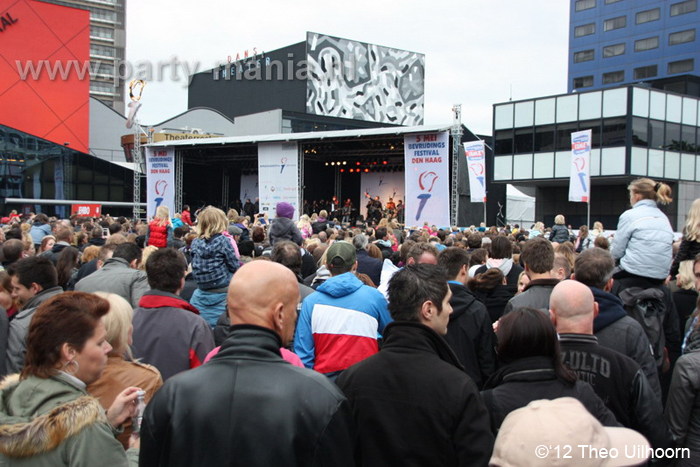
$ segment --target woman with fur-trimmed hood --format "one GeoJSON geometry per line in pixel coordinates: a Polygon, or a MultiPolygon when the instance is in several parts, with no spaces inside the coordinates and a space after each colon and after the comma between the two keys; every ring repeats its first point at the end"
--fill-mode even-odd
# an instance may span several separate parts
{"type": "Polygon", "coordinates": [[[0,464],[35,466],[123,466],[138,464],[137,440],[131,443],[135,446],[126,452],[114,436],[120,432],[121,424],[136,411],[136,399],[141,392],[139,388],[131,387],[121,392],[106,412],[98,401],[86,392],[86,385],[98,380],[107,362],[107,353],[112,349],[105,337],[105,328],[101,319],[109,311],[109,302],[95,295],[81,292],[65,292],[44,302],[35,313],[28,331],[26,362],[21,374],[7,377],[0,385],[0,464]]]}

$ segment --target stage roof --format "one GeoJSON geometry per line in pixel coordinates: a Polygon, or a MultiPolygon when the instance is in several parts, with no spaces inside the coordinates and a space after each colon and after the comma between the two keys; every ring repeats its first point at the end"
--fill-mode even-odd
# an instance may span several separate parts
{"type": "Polygon", "coordinates": [[[292,133],[282,133],[278,134],[212,138],[191,140],[165,141],[147,145],[153,147],[188,147],[245,144],[252,144],[264,142],[318,141],[333,139],[345,139],[369,137],[394,136],[419,133],[430,133],[450,130],[453,125],[423,125],[410,127],[396,127],[361,129],[318,132],[292,133]]]}

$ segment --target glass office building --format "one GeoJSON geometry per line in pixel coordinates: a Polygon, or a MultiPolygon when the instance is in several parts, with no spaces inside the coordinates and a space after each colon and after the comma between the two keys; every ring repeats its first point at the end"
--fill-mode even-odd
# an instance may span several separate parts
{"type": "Polygon", "coordinates": [[[669,91],[700,96],[700,50],[698,34],[700,23],[700,12],[696,0],[571,0],[568,67],[568,91],[608,88],[627,83],[651,82],[653,87],[669,91]]]}
{"type": "Polygon", "coordinates": [[[586,204],[568,202],[568,185],[570,166],[572,132],[591,129],[593,137],[591,157],[591,221],[600,220],[609,228],[615,228],[619,215],[630,205],[626,187],[633,179],[643,176],[663,180],[673,187],[675,201],[665,209],[674,228],[680,230],[690,204],[700,193],[700,142],[699,99],[637,86],[628,86],[612,89],[577,93],[513,102],[501,103],[494,106],[493,138],[494,160],[493,181],[537,187],[536,216],[550,226],[556,214],[566,214],[568,222],[577,227],[586,222],[586,204]]]}
{"type": "MultiPolygon", "coordinates": [[[[109,200],[113,202],[131,202],[133,195],[133,172],[124,167],[8,127],[0,124],[0,213],[7,215],[12,208],[21,211],[38,211],[66,218],[71,206],[39,205],[20,202],[6,203],[7,198],[44,199],[55,200],[109,200]]],[[[118,208],[105,208],[104,212],[114,215],[131,215],[132,207],[118,208]]]]}

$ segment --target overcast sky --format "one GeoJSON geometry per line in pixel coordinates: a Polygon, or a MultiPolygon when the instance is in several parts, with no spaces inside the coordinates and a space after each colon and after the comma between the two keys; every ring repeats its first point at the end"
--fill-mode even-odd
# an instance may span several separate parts
{"type": "MultiPolygon", "coordinates": [[[[454,103],[462,103],[464,124],[476,133],[491,135],[492,129],[492,104],[509,100],[515,100],[566,92],[569,6],[569,0],[459,0],[439,1],[395,0],[313,1],[264,0],[256,2],[159,0],[140,1],[128,0],[127,5],[127,59],[130,63],[169,61],[174,57],[189,64],[199,63],[199,71],[211,68],[231,55],[248,50],[269,51],[305,40],[309,31],[423,53],[426,57],[425,124],[451,123],[451,108],[454,103]]],[[[178,71],[180,81],[172,81],[169,70],[161,80],[151,79],[144,92],[139,117],[144,124],[154,124],[187,110],[187,93],[184,75],[181,67],[178,71]]]]}

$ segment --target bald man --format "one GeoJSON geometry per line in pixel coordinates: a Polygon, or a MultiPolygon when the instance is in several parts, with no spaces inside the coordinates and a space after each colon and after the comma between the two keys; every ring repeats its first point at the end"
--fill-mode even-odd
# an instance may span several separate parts
{"type": "Polygon", "coordinates": [[[294,334],[299,294],[296,278],[289,269],[279,264],[265,261],[254,261],[240,268],[230,282],[227,300],[231,329],[218,354],[204,365],[171,378],[156,394],[146,409],[141,434],[140,464],[151,466],[233,466],[272,465],[284,467],[309,466],[353,466],[353,446],[354,426],[348,402],[336,386],[319,373],[290,365],[280,355],[280,347],[289,344],[294,334]]]}
{"type": "Polygon", "coordinates": [[[567,280],[555,286],[550,297],[550,315],[557,330],[564,363],[576,373],[579,379],[589,383],[620,423],[641,433],[648,439],[654,449],[672,447],[673,440],[663,417],[662,408],[656,401],[656,397],[641,367],[632,359],[611,349],[599,345],[597,339],[593,334],[593,322],[598,313],[598,306],[589,287],[577,281],[567,280]]]}

